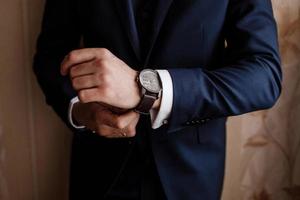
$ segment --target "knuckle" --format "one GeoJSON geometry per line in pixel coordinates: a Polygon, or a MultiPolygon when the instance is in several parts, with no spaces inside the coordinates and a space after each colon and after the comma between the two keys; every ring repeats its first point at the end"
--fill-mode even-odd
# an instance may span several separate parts
{"type": "Polygon", "coordinates": [[[75,61],[77,57],[77,53],[76,50],[74,50],[70,52],[68,56],[68,59],[71,61],[75,61]]]}
{"type": "Polygon", "coordinates": [[[83,90],[81,90],[80,92],[79,90],[78,97],[82,103],[86,103],[88,99],[87,100],[87,95],[85,91],[83,90]]]}
{"type": "Polygon", "coordinates": [[[136,135],[136,125],[135,124],[131,124],[128,128],[129,135],[134,136],[136,135]]]}
{"type": "Polygon", "coordinates": [[[99,54],[100,53],[102,57],[106,57],[110,55],[110,51],[106,48],[102,48],[99,50],[99,54]]]}
{"type": "Polygon", "coordinates": [[[124,129],[126,126],[126,125],[125,121],[119,118],[116,120],[116,128],[120,129],[124,129]]]}
{"type": "Polygon", "coordinates": [[[110,81],[110,76],[106,75],[102,75],[102,80],[103,84],[105,87],[109,87],[111,80],[110,81]]]}
{"type": "Polygon", "coordinates": [[[107,84],[103,84],[101,89],[101,93],[104,98],[106,99],[110,99],[114,96],[113,95],[112,93],[113,93],[109,88],[107,84]]]}
{"type": "Polygon", "coordinates": [[[95,61],[95,65],[96,67],[100,67],[102,72],[103,73],[107,73],[107,72],[109,68],[109,62],[105,59],[99,59],[95,61]]]}
{"type": "Polygon", "coordinates": [[[133,128],[129,128],[128,131],[127,135],[129,136],[127,137],[134,137],[136,134],[136,130],[133,128]]]}
{"type": "Polygon", "coordinates": [[[98,67],[102,67],[106,64],[105,63],[103,59],[98,59],[94,61],[95,66],[98,67]]]}

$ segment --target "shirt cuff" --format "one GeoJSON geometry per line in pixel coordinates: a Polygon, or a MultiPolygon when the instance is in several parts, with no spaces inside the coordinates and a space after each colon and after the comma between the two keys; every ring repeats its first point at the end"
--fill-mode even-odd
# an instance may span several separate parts
{"type": "Polygon", "coordinates": [[[158,73],[161,80],[162,85],[161,102],[160,107],[158,111],[153,109],[150,110],[150,116],[153,130],[154,129],[156,129],[167,123],[172,110],[173,100],[173,83],[170,75],[168,71],[166,70],[157,70],[158,73]]]}
{"type": "Polygon", "coordinates": [[[73,120],[73,114],[72,116],[74,104],[80,102],[79,98],[78,97],[77,95],[75,98],[74,96],[73,100],[72,98],[69,104],[68,113],[68,118],[69,122],[73,128],[74,127],[76,129],[83,129],[86,127],[84,126],[80,126],[75,124],[73,120]]]}

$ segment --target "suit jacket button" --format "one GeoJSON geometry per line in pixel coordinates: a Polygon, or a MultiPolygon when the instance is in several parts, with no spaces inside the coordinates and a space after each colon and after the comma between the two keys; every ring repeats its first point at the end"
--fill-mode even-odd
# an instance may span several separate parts
{"type": "Polygon", "coordinates": [[[202,118],[201,123],[205,123],[207,121],[203,119],[202,118]]]}
{"type": "Polygon", "coordinates": [[[190,125],[190,122],[186,122],[186,125],[190,125]]]}

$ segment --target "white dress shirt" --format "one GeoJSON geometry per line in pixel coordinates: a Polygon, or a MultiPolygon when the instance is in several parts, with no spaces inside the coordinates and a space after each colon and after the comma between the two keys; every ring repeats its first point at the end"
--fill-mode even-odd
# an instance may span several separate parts
{"type": "MultiPolygon", "coordinates": [[[[157,129],[163,125],[168,123],[168,120],[171,113],[173,102],[173,83],[170,75],[168,71],[166,70],[157,70],[158,73],[162,83],[162,87],[161,102],[160,107],[158,111],[154,109],[150,110],[150,115],[152,126],[153,129],[157,129]]],[[[70,123],[73,127],[77,129],[82,129],[86,127],[84,126],[76,125],[73,120],[72,113],[74,104],[79,102],[80,101],[78,97],[79,96],[77,96],[72,99],[71,100],[69,104],[68,117],[70,123]]]]}

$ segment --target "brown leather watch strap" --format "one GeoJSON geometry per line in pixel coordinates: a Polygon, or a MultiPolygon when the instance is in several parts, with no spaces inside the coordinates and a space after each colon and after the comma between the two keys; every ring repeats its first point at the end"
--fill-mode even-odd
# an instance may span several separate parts
{"type": "Polygon", "coordinates": [[[151,95],[152,94],[148,95],[146,91],[146,94],[144,94],[139,104],[138,105],[135,109],[135,111],[141,114],[149,114],[149,112],[151,109],[154,103],[157,98],[157,96],[156,98],[153,94],[151,95]]]}

